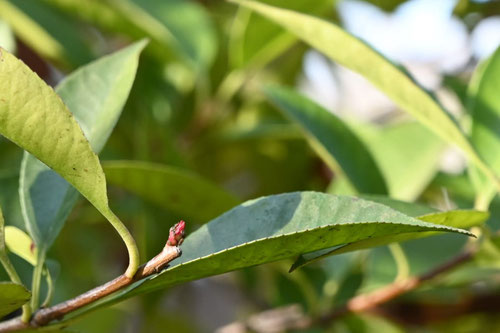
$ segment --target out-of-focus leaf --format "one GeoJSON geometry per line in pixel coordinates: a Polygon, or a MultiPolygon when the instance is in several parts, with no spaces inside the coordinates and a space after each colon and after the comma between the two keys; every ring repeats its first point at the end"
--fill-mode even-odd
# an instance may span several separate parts
{"type": "Polygon", "coordinates": [[[338,165],[347,176],[351,184],[361,193],[376,193],[383,194],[387,193],[384,180],[375,161],[365,146],[351,130],[346,126],[342,120],[310,100],[289,89],[274,86],[266,88],[266,92],[271,101],[277,105],[286,115],[301,126],[312,146],[332,170],[338,170],[338,165]]]}
{"type": "Polygon", "coordinates": [[[6,237],[5,222],[2,210],[0,206],[0,263],[3,267],[8,275],[11,281],[18,284],[22,283],[17,272],[15,268],[12,264],[7,254],[6,237]]]}
{"type": "Polygon", "coordinates": [[[383,176],[386,181],[390,196],[399,200],[412,201],[416,199],[429,184],[437,171],[444,146],[443,142],[429,130],[417,122],[409,122],[378,128],[367,125],[355,125],[351,127],[360,138],[371,153],[380,169],[383,176]]]}
{"type": "MultiPolygon", "coordinates": [[[[258,15],[253,14],[250,10],[242,7],[239,10],[232,26],[229,45],[229,58],[233,67],[260,67],[284,52],[292,46],[298,40],[295,36],[283,30],[276,24],[265,19],[258,15]]],[[[334,3],[330,0],[322,0],[312,2],[308,0],[300,0],[281,3],[288,9],[298,11],[303,13],[320,14],[328,9],[331,10],[334,3]]],[[[265,0],[264,3],[273,3],[273,1],[265,0]]]]}
{"type": "MultiPolygon", "coordinates": [[[[2,207],[4,216],[6,221],[8,221],[9,225],[13,225],[19,228],[23,228],[25,226],[21,211],[20,200],[18,193],[19,179],[19,166],[16,162],[17,167],[16,168],[17,170],[8,171],[0,175],[0,188],[2,189],[0,192],[0,206],[2,207]]],[[[22,151],[20,155],[22,158],[22,151]]]]}
{"type": "Polygon", "coordinates": [[[0,3],[0,17],[11,25],[12,29],[21,40],[43,56],[56,61],[67,66],[74,66],[86,63],[93,58],[92,52],[83,39],[83,34],[79,33],[78,28],[71,19],[55,11],[45,4],[38,0],[12,1],[2,0],[0,3]]]}
{"type": "Polygon", "coordinates": [[[342,321],[344,324],[344,331],[347,326],[347,331],[351,332],[364,333],[378,332],[391,333],[404,333],[405,331],[403,328],[399,327],[394,323],[383,317],[370,314],[353,314],[345,317],[342,321]]]}
{"type": "Polygon", "coordinates": [[[363,281],[364,273],[359,263],[354,263],[354,267],[352,267],[342,279],[339,286],[336,294],[335,295],[333,305],[337,307],[345,303],[355,295],[361,286],[363,281]]]}
{"type": "Polygon", "coordinates": [[[465,207],[470,207],[475,198],[474,187],[470,178],[465,174],[461,174],[455,175],[439,172],[435,177],[431,184],[436,190],[445,189],[456,200],[457,197],[461,199],[469,202],[465,207]]]}
{"type": "Polygon", "coordinates": [[[0,255],[6,253],[5,234],[5,223],[2,210],[0,206],[0,255]]]}
{"type": "Polygon", "coordinates": [[[16,53],[16,42],[12,31],[10,27],[5,21],[1,20],[0,21],[0,47],[1,47],[12,53],[16,53]]]}
{"type": "Polygon", "coordinates": [[[37,259],[37,254],[38,250],[30,237],[26,233],[19,229],[15,227],[11,226],[5,226],[5,240],[7,248],[13,253],[17,255],[25,260],[34,266],[36,265],[37,259]]]}
{"type": "MultiPolygon", "coordinates": [[[[45,329],[30,329],[17,331],[20,333],[41,333],[39,332],[48,333],[76,333],[80,331],[69,330],[62,328],[64,327],[59,328],[53,327],[51,326],[51,328],[45,329]]],[[[53,325],[53,326],[57,326],[58,325],[53,325]]]]}
{"type": "Polygon", "coordinates": [[[30,292],[23,286],[15,283],[5,282],[0,282],[0,318],[6,315],[19,308],[29,300],[31,296],[30,292]]]}
{"type": "Polygon", "coordinates": [[[462,131],[453,119],[436,101],[433,97],[415,83],[410,77],[381,55],[366,44],[335,25],[317,18],[299,13],[259,3],[254,1],[229,0],[257,12],[277,23],[332,59],[342,65],[360,74],[388,96],[393,101],[404,110],[408,112],[446,141],[459,147],[470,159],[474,163],[494,181],[496,185],[500,187],[500,181],[478,155],[462,131]]]}
{"type": "Polygon", "coordinates": [[[181,169],[152,163],[132,161],[113,161],[102,163],[109,183],[126,189],[139,196],[183,216],[192,217],[204,222],[209,220],[219,215],[240,203],[235,197],[221,188],[197,175],[181,169]]]}
{"type": "MultiPolygon", "coordinates": [[[[61,167],[70,168],[65,170],[65,174],[51,165],[62,177],[29,153],[25,153],[21,169],[20,188],[21,203],[23,207],[26,225],[38,248],[44,251],[51,245],[59,233],[66,219],[78,198],[77,189],[101,210],[107,203],[104,174],[95,155],[90,148],[97,152],[102,149],[117,121],[132,85],[135,76],[139,55],[146,43],[141,41],[111,55],[102,58],[74,72],[58,85],[56,91],[71,111],[85,134],[85,138],[78,127],[79,138],[66,127],[60,126],[40,131],[40,135],[47,139],[55,140],[71,133],[66,149],[59,152],[61,167]],[[78,155],[64,155],[73,152],[75,141],[86,145],[87,153],[93,160],[93,167],[83,166],[78,155]],[[98,178],[93,185],[90,177],[98,178]],[[73,188],[66,180],[73,183],[73,188]],[[88,194],[91,190],[95,193],[88,194]]],[[[58,155],[49,151],[47,158],[58,155]]],[[[71,113],[62,116],[71,119],[71,113]]]]}
{"type": "MultiPolygon", "coordinates": [[[[103,0],[88,0],[84,2],[77,0],[39,0],[47,5],[62,11],[66,12],[66,14],[73,15],[84,21],[88,22],[107,31],[115,32],[129,35],[134,38],[143,38],[149,34],[140,26],[148,24],[148,18],[144,12],[135,6],[128,10],[135,11],[134,15],[127,15],[124,11],[120,10],[119,4],[115,1],[103,0]],[[142,23],[138,22],[137,18],[142,19],[142,23]]],[[[119,2],[125,2],[127,5],[131,5],[127,0],[119,2]]]]}
{"type": "Polygon", "coordinates": [[[205,8],[194,2],[181,0],[158,1],[148,0],[127,0],[113,1],[89,0],[84,2],[77,0],[46,0],[47,5],[50,5],[91,23],[105,30],[121,34],[125,34],[135,39],[149,37],[152,41],[150,49],[157,58],[162,61],[172,60],[172,50],[178,59],[198,69],[207,70],[213,61],[217,50],[217,40],[215,31],[209,15],[205,12],[205,8]]]}
{"type": "MultiPolygon", "coordinates": [[[[493,55],[483,63],[479,65],[470,83],[469,92],[470,105],[473,121],[471,135],[471,140],[481,158],[495,171],[497,175],[500,174],[500,155],[491,152],[496,152],[500,150],[500,96],[498,93],[498,88],[500,84],[500,46],[493,55]]],[[[496,192],[496,187],[488,180],[483,178],[484,176],[477,174],[473,178],[479,194],[489,203],[496,192]]]]}
{"type": "MultiPolygon", "coordinates": [[[[420,232],[391,235],[379,237],[373,237],[363,240],[340,246],[304,254],[301,255],[294,263],[291,268],[291,271],[310,263],[332,255],[336,255],[348,252],[381,246],[391,243],[400,242],[432,236],[438,233],[431,231],[429,232],[420,232]]],[[[490,213],[481,211],[469,210],[458,210],[452,211],[432,213],[415,217],[419,220],[434,224],[458,228],[468,228],[482,224],[488,219],[490,213]]]]}
{"type": "Polygon", "coordinates": [[[164,25],[174,38],[176,48],[182,55],[186,56],[197,69],[207,69],[211,64],[214,58],[217,48],[217,41],[213,25],[204,8],[195,2],[180,0],[159,1],[153,0],[132,0],[136,5],[142,8],[164,25]]]}
{"type": "Polygon", "coordinates": [[[137,294],[167,287],[175,284],[251,266],[288,258],[303,253],[368,239],[420,231],[448,231],[471,235],[463,230],[419,221],[380,204],[351,197],[343,197],[314,192],[295,192],[256,199],[244,203],[206,224],[188,236],[182,246],[183,254],[171,267],[159,275],[143,283],[131,293],[137,294]]]}

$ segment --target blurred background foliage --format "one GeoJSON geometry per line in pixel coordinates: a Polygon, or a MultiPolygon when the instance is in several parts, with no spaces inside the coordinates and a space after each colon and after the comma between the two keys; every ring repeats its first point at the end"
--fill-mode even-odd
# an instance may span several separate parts
{"type": "MultiPolygon", "coordinates": [[[[334,64],[267,19],[224,1],[150,0],[0,0],[0,45],[14,53],[52,86],[77,67],[144,37],[151,41],[141,58],[135,83],[123,114],[100,157],[102,161],[129,160],[151,162],[141,165],[151,172],[161,163],[180,173],[178,183],[168,183],[169,193],[152,188],[161,176],[145,172],[143,176],[120,174],[120,162],[103,163],[110,183],[111,206],[132,231],[138,241],[143,261],[155,255],[163,246],[170,226],[181,218],[187,220],[190,231],[243,200],[259,196],[299,190],[312,190],[343,194],[353,193],[341,175],[331,171],[309,146],[299,130],[265,99],[261,87],[270,82],[293,86],[344,119],[371,151],[387,182],[389,194],[396,199],[419,202],[441,209],[472,208],[476,193],[467,175],[465,158],[411,118],[357,74],[334,64]],[[219,205],[208,208],[196,200],[200,185],[182,181],[184,173],[195,175],[217,194],[219,205]],[[193,192],[193,197],[175,198],[177,188],[193,192]]],[[[401,270],[396,248],[382,247],[329,258],[288,274],[285,263],[273,263],[179,286],[163,292],[145,295],[93,313],[74,327],[83,332],[209,332],[254,313],[284,305],[299,303],[307,313],[315,314],[343,303],[351,296],[393,282],[401,270]]],[[[336,0],[267,0],[263,2],[317,16],[338,24],[364,40],[395,62],[404,65],[422,86],[435,93],[440,102],[465,126],[470,122],[467,105],[467,85],[478,62],[492,54],[500,42],[500,2],[463,0],[384,0],[372,1],[336,0]]],[[[483,249],[476,261],[443,278],[382,307],[380,315],[351,316],[333,323],[330,332],[479,332],[500,330],[500,322],[494,318],[500,304],[500,251],[493,243],[483,249]]],[[[119,239],[97,211],[86,201],[80,201],[48,256],[60,265],[55,301],[65,300],[120,274],[128,259],[119,239]]],[[[449,234],[402,243],[403,261],[409,274],[419,274],[454,256],[465,245],[463,237],[449,234]]],[[[18,172],[23,151],[3,138],[0,142],[0,201],[7,223],[25,229],[19,209],[18,172]]],[[[499,229],[500,201],[495,197],[490,209],[492,214],[488,224],[493,231],[499,229]]],[[[32,266],[12,255],[12,260],[29,286],[32,266]]]]}

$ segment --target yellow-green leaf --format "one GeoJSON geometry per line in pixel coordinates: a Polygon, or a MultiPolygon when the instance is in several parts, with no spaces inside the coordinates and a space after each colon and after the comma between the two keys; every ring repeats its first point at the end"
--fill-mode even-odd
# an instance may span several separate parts
{"type": "Polygon", "coordinates": [[[134,240],[128,231],[110,209],[108,203],[105,176],[97,156],[92,149],[87,139],[73,116],[56,93],[21,61],[7,51],[0,49],[0,133],[36,157],[59,174],[72,185],[85,197],[112,223],[126,243],[131,259],[131,265],[127,275],[133,274],[138,264],[138,255],[134,240]]]}
{"type": "MultiPolygon", "coordinates": [[[[85,136],[89,141],[92,149],[97,153],[101,151],[120,116],[134,81],[140,53],[147,43],[143,40],[128,46],[118,51],[103,57],[80,68],[66,77],[55,89],[74,116],[84,131],[85,136]]],[[[42,251],[46,251],[51,245],[59,233],[79,196],[77,191],[72,187],[58,174],[51,170],[32,155],[25,153],[21,169],[20,186],[19,191],[25,224],[31,236],[42,251]]]]}
{"type": "Polygon", "coordinates": [[[97,156],[92,150],[88,141],[73,116],[53,90],[21,61],[5,50],[0,49],[0,133],[7,138],[35,156],[62,176],[76,188],[100,210],[107,207],[106,187],[104,175],[97,156]]]}
{"type": "Polygon", "coordinates": [[[23,286],[19,284],[8,282],[0,282],[0,318],[10,313],[19,308],[29,300],[31,296],[30,292],[23,286]]]}
{"type": "Polygon", "coordinates": [[[38,250],[30,237],[23,231],[13,226],[5,226],[5,240],[6,246],[9,250],[11,252],[17,255],[25,260],[34,266],[36,265],[37,259],[37,254],[38,250]]]}

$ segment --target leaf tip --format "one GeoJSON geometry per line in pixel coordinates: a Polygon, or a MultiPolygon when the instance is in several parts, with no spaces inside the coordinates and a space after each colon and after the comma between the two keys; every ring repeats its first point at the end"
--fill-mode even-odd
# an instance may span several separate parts
{"type": "Polygon", "coordinates": [[[288,272],[289,273],[291,273],[297,269],[304,265],[304,259],[302,255],[300,255],[291,266],[288,272]]]}
{"type": "Polygon", "coordinates": [[[135,43],[138,49],[138,51],[142,51],[150,42],[150,38],[143,38],[136,42],[135,43]]]}

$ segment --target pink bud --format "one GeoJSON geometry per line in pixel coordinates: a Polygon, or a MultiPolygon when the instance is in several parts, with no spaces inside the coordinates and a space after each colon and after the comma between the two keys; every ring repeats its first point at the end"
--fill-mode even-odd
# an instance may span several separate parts
{"type": "Polygon", "coordinates": [[[170,228],[168,241],[167,244],[173,246],[177,246],[181,244],[183,240],[185,227],[186,222],[182,220],[177,223],[177,224],[170,228]]]}

